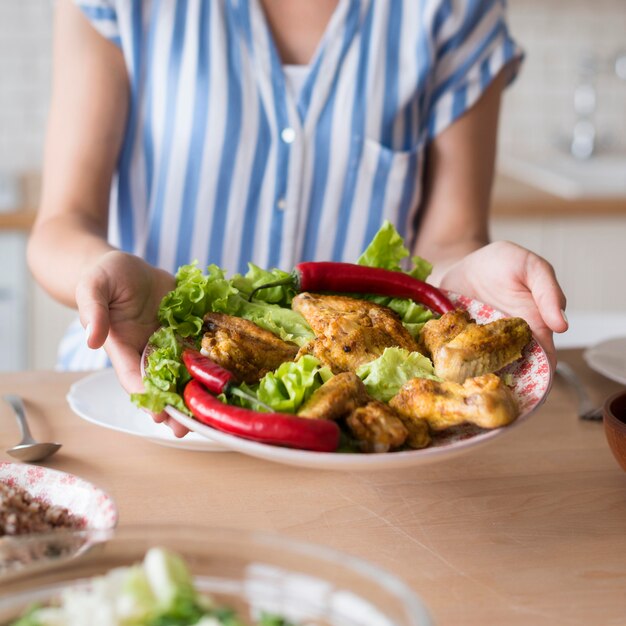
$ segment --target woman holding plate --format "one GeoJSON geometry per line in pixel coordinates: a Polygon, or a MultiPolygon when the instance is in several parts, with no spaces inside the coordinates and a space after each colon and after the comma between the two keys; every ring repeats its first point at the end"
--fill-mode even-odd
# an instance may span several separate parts
{"type": "MultiPolygon", "coordinates": [[[[288,269],[301,260],[354,260],[387,218],[417,253],[434,264],[433,282],[526,319],[537,338],[554,359],[552,332],[566,331],[565,300],[549,262],[508,241],[489,243],[488,212],[494,168],[498,114],[502,91],[516,74],[523,55],[507,33],[503,0],[302,0],[207,0],[135,2],[116,0],[59,0],[56,5],[53,90],[45,158],[43,199],[29,245],[29,264],[37,280],[59,301],[78,308],[80,321],[67,333],[59,354],[61,369],[91,369],[111,362],[128,392],[141,390],[140,354],[157,321],[156,314],[161,297],[173,288],[176,267],[197,259],[201,267],[213,262],[230,272],[245,271],[247,263],[288,269]]],[[[177,435],[185,431],[172,422],[177,435]]]]}

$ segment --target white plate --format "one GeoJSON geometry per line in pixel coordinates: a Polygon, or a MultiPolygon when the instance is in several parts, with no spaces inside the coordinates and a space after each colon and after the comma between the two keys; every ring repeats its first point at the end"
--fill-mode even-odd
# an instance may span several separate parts
{"type": "Polygon", "coordinates": [[[222,446],[206,437],[192,432],[178,439],[167,425],[155,423],[147,413],[133,405],[127,393],[120,385],[113,369],[107,368],[84,377],[71,386],[67,396],[67,401],[74,412],[87,421],[107,428],[143,438],[160,445],[194,451],[225,451],[222,446]]]}
{"type": "MultiPolygon", "coordinates": [[[[546,354],[534,338],[524,351],[523,358],[502,371],[513,375],[513,390],[520,407],[520,416],[510,425],[502,428],[486,431],[472,427],[451,429],[437,439],[434,445],[425,449],[374,454],[340,453],[324,453],[298,450],[258,443],[225,433],[203,424],[170,406],[166,408],[169,414],[192,431],[209,438],[232,450],[267,460],[292,465],[318,469],[339,470],[369,470],[392,469],[425,464],[444,460],[476,448],[499,437],[527,419],[545,400],[551,385],[552,373],[546,354]]],[[[491,307],[466,297],[446,292],[456,306],[468,310],[473,319],[482,324],[506,316],[491,307]]]]}
{"type": "Polygon", "coordinates": [[[584,356],[585,360],[590,367],[597,372],[616,382],[626,385],[626,337],[620,337],[603,341],[585,351],[584,356]]]}
{"type": "Polygon", "coordinates": [[[110,496],[94,485],[74,475],[40,466],[27,464],[0,461],[0,480],[25,490],[33,497],[50,505],[56,505],[67,509],[75,516],[82,520],[85,528],[104,530],[112,528],[116,525],[118,517],[116,506],[110,496]]]}

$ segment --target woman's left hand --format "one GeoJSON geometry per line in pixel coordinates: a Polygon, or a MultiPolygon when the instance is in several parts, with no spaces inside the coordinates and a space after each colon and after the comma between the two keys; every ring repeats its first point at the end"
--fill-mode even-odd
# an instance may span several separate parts
{"type": "Polygon", "coordinates": [[[553,267],[545,259],[518,245],[504,241],[498,241],[487,245],[469,254],[450,267],[441,278],[440,286],[451,291],[472,297],[512,316],[521,317],[528,322],[535,337],[545,350],[552,366],[556,365],[556,354],[552,332],[566,332],[568,325],[565,315],[566,298],[556,278],[553,267]]]}

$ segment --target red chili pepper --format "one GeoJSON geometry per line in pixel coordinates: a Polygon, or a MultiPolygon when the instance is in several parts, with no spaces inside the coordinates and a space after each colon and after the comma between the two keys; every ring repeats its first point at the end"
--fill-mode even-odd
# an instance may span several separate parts
{"type": "Polygon", "coordinates": [[[255,395],[247,392],[235,386],[237,382],[236,377],[229,371],[213,361],[200,352],[194,349],[186,348],[182,354],[182,360],[192,378],[201,382],[210,391],[215,394],[223,394],[235,395],[245,399],[252,404],[263,408],[271,412],[272,408],[258,399],[255,395]]]}
{"type": "Polygon", "coordinates": [[[308,291],[315,292],[321,291],[371,294],[407,298],[424,305],[440,314],[455,310],[455,306],[450,301],[438,288],[402,272],[347,263],[333,262],[302,262],[297,265],[289,279],[272,283],[258,287],[251,293],[250,298],[260,289],[289,284],[293,285],[298,292],[308,291]]]}
{"type": "Polygon", "coordinates": [[[313,420],[280,413],[264,413],[225,404],[210,394],[200,382],[193,379],[186,385],[183,396],[186,404],[196,419],[219,430],[258,442],[320,452],[335,452],[339,445],[340,431],[337,423],[326,420],[313,420]]]}
{"type": "Polygon", "coordinates": [[[190,375],[195,379],[203,383],[208,390],[216,394],[226,393],[228,389],[235,382],[235,377],[232,373],[211,360],[200,352],[192,349],[185,349],[182,353],[182,360],[190,375]]]}

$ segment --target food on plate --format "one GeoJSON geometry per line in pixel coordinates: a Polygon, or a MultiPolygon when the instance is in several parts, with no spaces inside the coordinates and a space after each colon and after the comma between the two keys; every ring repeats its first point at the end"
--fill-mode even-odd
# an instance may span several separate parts
{"type": "Polygon", "coordinates": [[[425,347],[434,364],[436,374],[446,380],[462,383],[467,379],[498,371],[521,357],[523,348],[530,342],[532,335],[528,323],[520,318],[504,318],[482,325],[476,324],[465,310],[457,310],[447,313],[438,319],[429,320],[424,326],[421,337],[425,347]]]}
{"type": "Polygon", "coordinates": [[[466,423],[470,423],[486,429],[498,428],[509,424],[517,417],[518,409],[515,397],[501,378],[492,373],[467,379],[463,384],[452,381],[440,381],[416,378],[407,382],[389,404],[408,420],[425,420],[432,431],[439,431],[466,423]]]}
{"type": "Polygon", "coordinates": [[[435,443],[439,432],[469,423],[487,430],[512,423],[519,413],[515,395],[497,372],[520,358],[532,338],[527,322],[519,318],[508,318],[480,325],[463,308],[456,309],[446,294],[425,282],[432,266],[416,256],[407,270],[399,265],[409,254],[396,230],[387,221],[356,264],[301,262],[292,275],[278,269],[266,270],[251,265],[247,274],[227,278],[221,269],[211,265],[205,275],[194,265],[180,267],[175,290],[163,298],[158,315],[162,326],[151,338],[145,366],[145,393],[132,396],[136,404],[156,413],[169,405],[213,428],[258,442],[320,452],[389,452],[423,448],[435,443]]]}
{"type": "MultiPolygon", "coordinates": [[[[35,605],[9,626],[92,626],[97,623],[109,626],[155,626],[159,625],[196,626],[243,626],[249,622],[229,607],[218,605],[213,598],[198,589],[185,561],[179,555],[155,546],[147,551],[142,562],[134,565],[112,569],[101,576],[69,585],[46,606],[35,605]]],[[[280,616],[261,612],[260,615],[249,616],[256,626],[296,626],[280,616]]]]}
{"type": "Polygon", "coordinates": [[[49,532],[58,529],[78,529],[84,527],[85,523],[83,519],[72,514],[67,508],[49,504],[31,495],[27,490],[4,481],[0,480],[0,536],[11,536],[35,533],[49,532]]]}
{"type": "Polygon", "coordinates": [[[344,372],[334,376],[321,386],[298,411],[298,416],[314,419],[336,420],[344,417],[359,407],[368,403],[371,399],[363,382],[354,372],[344,372]]]}
{"type": "Polygon", "coordinates": [[[235,316],[222,313],[210,312],[204,315],[203,336],[201,342],[202,352],[212,360],[234,374],[238,382],[255,383],[267,373],[276,369],[282,362],[294,360],[298,351],[298,345],[284,341],[269,331],[259,327],[255,323],[235,316]]]}
{"type": "Polygon", "coordinates": [[[352,435],[359,449],[364,452],[387,452],[401,448],[408,436],[408,430],[396,413],[389,405],[377,400],[373,400],[365,405],[357,408],[346,417],[346,424],[352,435]]]}
{"type": "Polygon", "coordinates": [[[197,380],[192,380],[185,386],[184,395],[185,402],[196,419],[219,430],[265,443],[305,449],[322,452],[331,452],[336,450],[339,444],[340,431],[336,423],[326,420],[312,420],[286,414],[258,412],[224,403],[213,395],[197,380]]]}
{"type": "Polygon", "coordinates": [[[299,411],[298,415],[310,419],[333,420],[345,420],[345,424],[360,450],[368,452],[384,452],[401,447],[405,442],[409,433],[402,421],[392,408],[388,405],[371,397],[361,379],[354,372],[344,372],[334,376],[319,388],[299,411]]]}
{"type": "Polygon", "coordinates": [[[319,291],[372,294],[410,299],[426,306],[440,314],[454,310],[454,306],[440,290],[414,276],[388,269],[365,264],[364,265],[335,262],[304,262],[297,265],[293,273],[284,279],[256,287],[250,296],[256,295],[260,290],[283,285],[291,286],[296,292],[315,292],[319,291]]]}
{"type": "Polygon", "coordinates": [[[295,297],[292,302],[292,308],[303,316],[315,333],[315,338],[301,348],[299,354],[312,354],[331,369],[334,374],[349,371],[356,371],[360,365],[370,362],[382,354],[385,348],[394,346],[413,351],[417,351],[417,343],[403,326],[398,316],[388,308],[368,301],[342,296],[312,294],[305,292],[295,297]]]}

